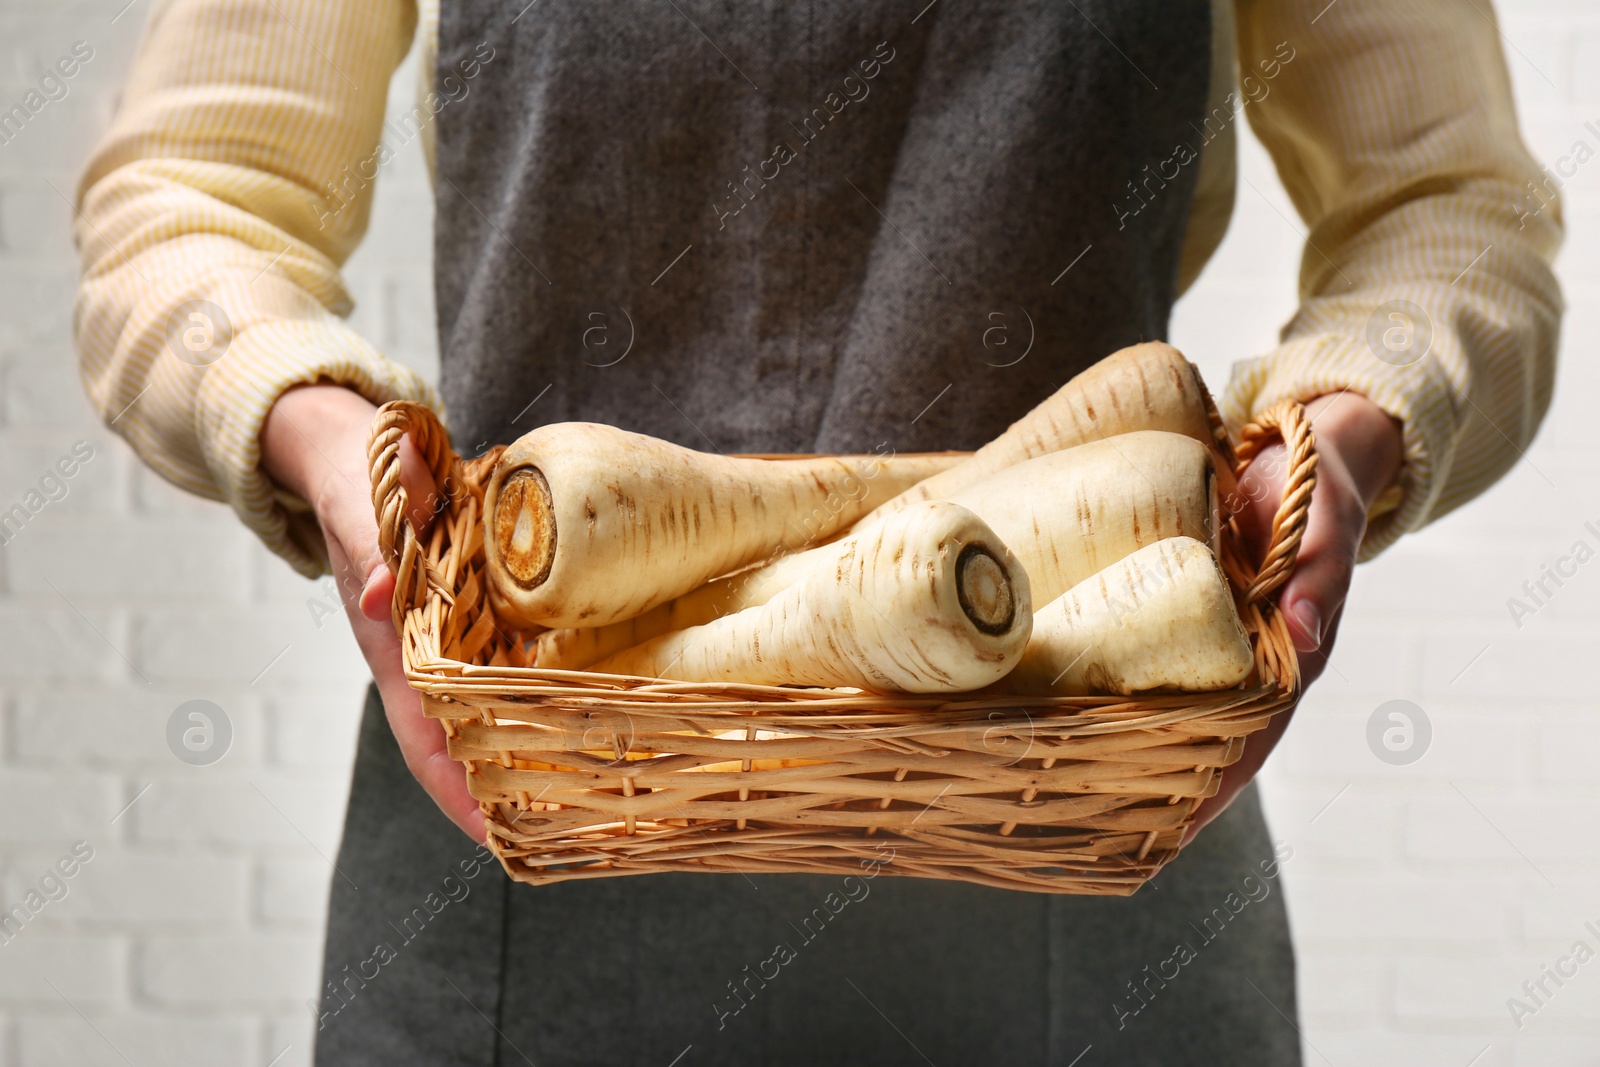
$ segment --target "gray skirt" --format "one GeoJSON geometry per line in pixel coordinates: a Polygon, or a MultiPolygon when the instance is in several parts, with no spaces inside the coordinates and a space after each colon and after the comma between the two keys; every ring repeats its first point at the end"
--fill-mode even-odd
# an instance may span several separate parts
{"type": "Polygon", "coordinates": [[[1129,899],[1059,897],[892,876],[667,874],[532,887],[516,884],[442,816],[405,768],[374,688],[368,691],[343,842],[333,880],[322,997],[308,1006],[318,1017],[316,1062],[325,1067],[420,1064],[448,1067],[694,1067],[698,1065],[1058,1065],[1299,1067],[1294,964],[1276,855],[1253,786],[1153,883],[1129,899]]]}

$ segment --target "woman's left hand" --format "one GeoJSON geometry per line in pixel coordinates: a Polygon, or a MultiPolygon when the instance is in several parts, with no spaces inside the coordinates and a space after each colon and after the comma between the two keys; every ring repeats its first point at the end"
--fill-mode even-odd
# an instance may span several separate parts
{"type": "MultiPolygon", "coordinates": [[[[1335,638],[1358,549],[1366,530],[1368,511],[1377,497],[1395,481],[1403,459],[1402,425],[1365,397],[1349,391],[1319,397],[1307,404],[1320,460],[1306,530],[1292,575],[1280,591],[1279,602],[1295,642],[1303,684],[1308,687],[1322,673],[1335,638]]],[[[1261,557],[1286,475],[1285,450],[1280,442],[1260,452],[1241,477],[1237,500],[1243,504],[1237,516],[1248,545],[1261,557]]],[[[1247,739],[1241,759],[1224,770],[1218,793],[1202,803],[1184,839],[1185,843],[1224,810],[1256,774],[1287,728],[1293,708],[1247,739]]]]}

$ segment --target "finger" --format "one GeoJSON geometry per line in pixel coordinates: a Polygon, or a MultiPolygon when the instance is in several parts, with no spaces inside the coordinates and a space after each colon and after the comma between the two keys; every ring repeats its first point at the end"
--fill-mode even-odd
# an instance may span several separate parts
{"type": "Polygon", "coordinates": [[[1275,715],[1259,730],[1249,735],[1236,762],[1223,769],[1216,793],[1202,802],[1182,840],[1185,845],[1208,824],[1223,813],[1231,805],[1238,795],[1256,776],[1282,737],[1297,707],[1298,703],[1275,715]]]}
{"type": "Polygon", "coordinates": [[[360,487],[353,486],[326,502],[319,511],[319,517],[329,550],[330,562],[345,604],[358,606],[366,615],[367,588],[377,571],[387,570],[379,551],[377,526],[370,498],[360,487]]]}
{"type": "MultiPolygon", "coordinates": [[[[477,840],[483,838],[483,818],[477,801],[469,795],[462,765],[449,756],[443,726],[423,716],[420,698],[404,678],[399,640],[389,619],[396,581],[390,567],[375,561],[359,596],[360,613],[379,626],[372,633],[371,646],[380,656],[370,657],[390,725],[405,756],[409,770],[452,821],[477,840]]],[[[400,482],[408,500],[407,517],[417,537],[425,536],[441,504],[434,477],[408,435],[402,435],[399,445],[400,482]]]]}
{"type": "Polygon", "coordinates": [[[395,577],[388,567],[380,563],[374,565],[359,596],[358,605],[362,615],[373,621],[389,621],[396,582],[395,577]]]}
{"type": "Polygon", "coordinates": [[[446,736],[442,724],[424,716],[419,695],[405,680],[398,641],[388,623],[374,623],[363,620],[361,625],[377,631],[365,648],[373,653],[369,658],[388,721],[410,771],[447,817],[476,841],[484,840],[483,817],[478,803],[469,793],[464,765],[448,755],[446,736]]]}
{"type": "Polygon", "coordinates": [[[1207,825],[1225,811],[1259,771],[1285,732],[1295,709],[1291,708],[1274,716],[1265,727],[1248,736],[1238,761],[1223,770],[1216,794],[1201,803],[1182,839],[1182,845],[1186,845],[1207,825]]]}
{"type": "MultiPolygon", "coordinates": [[[[1330,464],[1319,479],[1307,517],[1307,527],[1296,557],[1295,567],[1278,600],[1298,653],[1302,689],[1320,675],[1327,661],[1320,649],[1331,647],[1342,612],[1357,548],[1365,530],[1365,516],[1344,469],[1330,464]]],[[[1230,806],[1241,790],[1255,777],[1286,731],[1296,708],[1290,707],[1247,738],[1239,759],[1222,773],[1216,794],[1201,803],[1182,840],[1185,844],[1230,806]]],[[[1241,479],[1241,492],[1245,494],[1238,522],[1246,544],[1258,557],[1265,552],[1285,473],[1282,444],[1263,449],[1241,479]]]]}
{"type": "Polygon", "coordinates": [[[1351,579],[1356,555],[1366,527],[1365,514],[1354,494],[1340,479],[1329,478],[1313,495],[1305,534],[1293,572],[1280,595],[1279,604],[1289,625],[1298,652],[1316,652],[1325,642],[1328,625],[1342,608],[1351,579]]]}
{"type": "Polygon", "coordinates": [[[1307,688],[1321,676],[1328,664],[1330,655],[1335,645],[1345,607],[1341,604],[1333,616],[1332,621],[1325,627],[1320,647],[1316,650],[1308,652],[1297,652],[1302,689],[1307,688]]]}
{"type": "MultiPolygon", "coordinates": [[[[1184,846],[1203,828],[1229,807],[1243,789],[1259,772],[1285,733],[1299,705],[1298,699],[1294,706],[1278,714],[1262,729],[1248,736],[1239,759],[1223,771],[1216,794],[1202,802],[1182,840],[1184,846]]],[[[1327,659],[1316,652],[1300,655],[1302,692],[1319,676],[1327,659]]],[[[1327,629],[1324,645],[1331,648],[1336,637],[1342,616],[1342,606],[1334,615],[1327,629]]]]}
{"type": "MultiPolygon", "coordinates": [[[[476,841],[483,841],[485,832],[480,808],[467,789],[463,765],[448,756],[443,725],[424,716],[419,695],[406,680],[399,639],[386,616],[377,621],[350,611],[351,629],[368,663],[381,698],[390,727],[412,773],[434,801],[453,822],[476,841]]],[[[342,545],[335,542],[328,547],[335,566],[350,564],[342,545]]]]}

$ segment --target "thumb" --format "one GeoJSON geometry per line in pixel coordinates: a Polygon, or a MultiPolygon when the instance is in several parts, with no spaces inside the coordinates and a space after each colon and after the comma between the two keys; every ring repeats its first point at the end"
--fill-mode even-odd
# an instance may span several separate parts
{"type": "Polygon", "coordinates": [[[1348,474],[1334,456],[1329,455],[1319,470],[1319,483],[1311,501],[1305,533],[1293,572],[1280,594],[1279,605],[1287,620],[1297,651],[1315,654],[1329,644],[1331,624],[1343,607],[1367,521],[1365,507],[1348,474]]]}
{"type": "MultiPolygon", "coordinates": [[[[359,610],[348,610],[352,631],[374,677],[389,723],[411,772],[445,813],[475,840],[482,841],[485,834],[478,802],[470,796],[461,765],[451,758],[441,724],[424,716],[419,694],[411,688],[405,675],[400,640],[389,620],[395,579],[380,552],[370,486],[359,486],[352,477],[340,480],[338,493],[324,494],[321,514],[331,563],[346,593],[346,605],[359,605],[359,610]]],[[[410,500],[425,504],[425,508],[410,507],[408,517],[415,530],[420,518],[425,533],[437,495],[430,475],[403,439],[401,480],[410,500]]]]}

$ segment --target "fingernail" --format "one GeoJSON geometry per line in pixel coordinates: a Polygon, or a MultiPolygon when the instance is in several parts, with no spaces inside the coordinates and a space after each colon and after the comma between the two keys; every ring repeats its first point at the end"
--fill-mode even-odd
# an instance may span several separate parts
{"type": "Polygon", "coordinates": [[[375,595],[374,590],[381,577],[387,574],[387,568],[380,562],[369,573],[358,598],[358,605],[363,614],[370,619],[379,620],[388,616],[388,606],[385,602],[386,598],[379,598],[375,595]]]}
{"type": "Polygon", "coordinates": [[[1298,602],[1291,610],[1304,633],[1311,644],[1303,651],[1313,651],[1320,648],[1322,636],[1322,619],[1319,611],[1314,603],[1307,599],[1298,602]]]}

